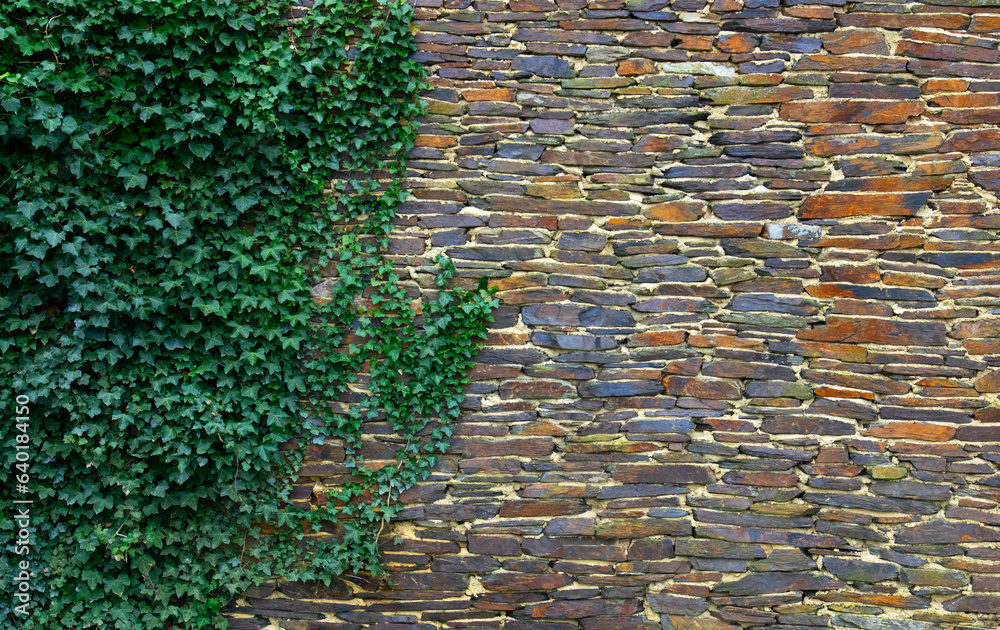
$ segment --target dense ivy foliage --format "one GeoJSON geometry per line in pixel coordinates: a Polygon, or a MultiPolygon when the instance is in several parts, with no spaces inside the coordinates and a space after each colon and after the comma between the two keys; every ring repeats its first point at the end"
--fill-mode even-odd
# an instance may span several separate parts
{"type": "Polygon", "coordinates": [[[454,270],[446,259],[421,304],[408,295],[383,252],[403,190],[404,154],[412,144],[422,82],[409,28],[412,10],[403,0],[317,1],[309,12],[263,0],[9,0],[0,14],[0,306],[0,401],[3,407],[0,505],[7,516],[15,499],[32,499],[30,551],[21,557],[15,553],[16,524],[6,517],[0,525],[3,627],[133,629],[220,627],[220,606],[249,585],[272,576],[306,580],[365,571],[384,576],[378,562],[378,537],[400,492],[428,473],[446,442],[462,396],[459,392],[496,300],[484,289],[448,288],[454,270]],[[300,509],[289,502],[290,484],[308,441],[340,440],[356,477],[322,508],[300,509]],[[365,467],[359,454],[361,424],[387,419],[404,445],[393,465],[365,467]],[[31,562],[29,615],[14,611],[17,561],[31,562]],[[19,432],[31,435],[28,492],[17,492],[16,447],[19,432]],[[367,369],[361,401],[346,408],[335,404],[367,369]],[[15,396],[28,396],[27,423],[14,425],[15,396]],[[335,278],[314,288],[322,271],[335,278]]]}

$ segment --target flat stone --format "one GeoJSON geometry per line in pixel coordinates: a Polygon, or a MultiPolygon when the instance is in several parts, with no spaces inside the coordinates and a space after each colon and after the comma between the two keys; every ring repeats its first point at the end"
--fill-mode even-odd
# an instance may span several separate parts
{"type": "Polygon", "coordinates": [[[760,397],[769,398],[786,397],[795,398],[801,400],[807,400],[813,398],[813,390],[808,384],[799,382],[783,381],[749,381],[746,386],[746,395],[755,398],[760,397]]]}
{"type": "Polygon", "coordinates": [[[869,630],[942,630],[941,626],[926,622],[901,620],[888,618],[884,616],[877,616],[846,614],[833,616],[833,621],[836,626],[869,630]]]}
{"type": "Polygon", "coordinates": [[[929,198],[931,193],[927,192],[899,193],[847,193],[834,192],[810,195],[800,208],[799,215],[801,219],[829,219],[853,216],[914,216],[922,208],[929,198]]]}
{"type": "Polygon", "coordinates": [[[923,483],[912,481],[881,481],[870,484],[870,488],[874,494],[894,498],[917,499],[929,501],[948,501],[951,497],[951,487],[947,485],[923,483]]]}
{"type": "Polygon", "coordinates": [[[514,70],[528,72],[544,77],[563,78],[570,78],[576,76],[576,73],[567,61],[558,57],[550,56],[519,55],[512,60],[511,67],[514,70]]]}
{"type": "Polygon", "coordinates": [[[703,599],[692,597],[687,597],[662,593],[654,593],[647,596],[647,602],[653,611],[659,613],[668,613],[679,615],[695,616],[700,614],[708,609],[708,603],[703,599]]]}
{"type": "Polygon", "coordinates": [[[964,596],[945,601],[943,605],[946,610],[950,611],[972,613],[979,613],[995,615],[1000,608],[1000,595],[972,595],[970,596],[964,596]]]}
{"type": "Polygon", "coordinates": [[[816,569],[816,562],[799,549],[774,548],[768,555],[766,559],[754,562],[749,565],[750,570],[763,573],[776,571],[780,572],[797,571],[807,571],[816,569]]]}
{"type": "Polygon", "coordinates": [[[582,232],[563,232],[560,237],[556,247],[561,249],[598,252],[603,249],[607,241],[607,236],[601,234],[582,232]]]}
{"type": "Polygon", "coordinates": [[[1000,529],[972,523],[952,522],[941,520],[931,520],[913,526],[903,527],[897,532],[896,541],[900,544],[927,544],[984,542],[1000,542],[1000,529]]]}
{"type": "Polygon", "coordinates": [[[751,574],[732,582],[720,582],[713,587],[713,592],[726,593],[732,596],[743,596],[806,590],[811,591],[833,590],[844,587],[845,583],[839,580],[813,572],[791,572],[787,573],[763,574],[751,574]]]}
{"type": "Polygon", "coordinates": [[[657,381],[594,381],[580,385],[579,390],[582,398],[621,396],[637,396],[662,393],[664,389],[661,383],[657,381]]]}
{"type": "Polygon", "coordinates": [[[940,508],[935,503],[904,499],[895,499],[872,497],[865,495],[845,493],[808,492],[803,495],[803,500],[816,504],[847,508],[868,510],[878,512],[927,515],[936,513],[940,508]]]}
{"type": "Polygon", "coordinates": [[[591,599],[576,601],[557,601],[546,603],[529,605],[517,611],[514,616],[521,618],[544,619],[576,619],[597,616],[611,616],[626,617],[637,612],[641,609],[639,600],[635,599],[624,600],[602,599],[591,599]]]}
{"type": "Polygon", "coordinates": [[[743,543],[736,543],[718,540],[700,539],[676,539],[675,544],[675,553],[680,556],[694,556],[706,558],[755,559],[763,558],[767,555],[762,546],[743,543]]]}
{"type": "Polygon", "coordinates": [[[854,123],[877,124],[903,124],[909,117],[920,115],[924,110],[924,104],[919,101],[892,102],[888,101],[868,101],[852,99],[850,100],[815,101],[799,103],[792,102],[783,104],[780,109],[782,119],[815,123],[854,123]]]}
{"type": "Polygon", "coordinates": [[[702,96],[711,100],[714,104],[731,105],[739,105],[761,103],[779,103],[799,99],[810,99],[814,97],[813,91],[807,88],[792,86],[731,86],[704,90],[702,96]]]}
{"type": "Polygon", "coordinates": [[[867,343],[887,345],[920,346],[945,346],[947,329],[943,322],[908,322],[868,318],[854,318],[835,316],[829,316],[824,325],[812,329],[799,331],[796,336],[801,339],[830,342],[859,343],[867,343]]]}
{"type": "Polygon", "coordinates": [[[572,579],[564,573],[536,574],[494,573],[478,578],[484,589],[491,592],[510,592],[545,591],[554,590],[572,584],[572,579]]]}
{"type": "Polygon", "coordinates": [[[623,483],[660,484],[707,484],[716,482],[710,467],[691,464],[618,464],[612,474],[612,478],[623,483]]]}
{"type": "Polygon", "coordinates": [[[731,400],[740,398],[740,388],[738,384],[729,381],[714,379],[699,379],[680,376],[668,376],[662,380],[667,395],[710,399],[715,400],[731,400]]]}
{"type": "Polygon", "coordinates": [[[728,255],[735,256],[757,258],[807,258],[806,252],[789,244],[763,239],[725,238],[721,240],[723,248],[728,255]]]}
{"type": "Polygon", "coordinates": [[[692,528],[689,520],[664,519],[660,518],[643,518],[641,519],[611,519],[597,525],[595,535],[604,538],[624,538],[637,539],[652,536],[690,536],[692,528]]]}
{"type": "Polygon", "coordinates": [[[924,586],[930,586],[952,588],[963,588],[969,584],[969,576],[959,571],[953,571],[937,569],[927,569],[903,568],[900,572],[900,581],[905,584],[924,586]]]}
{"type": "Polygon", "coordinates": [[[845,558],[833,556],[828,556],[823,559],[823,568],[843,580],[849,582],[877,582],[895,579],[898,572],[897,567],[891,564],[861,561],[853,558],[845,558]]]}
{"type": "Polygon", "coordinates": [[[700,617],[689,617],[677,615],[673,616],[660,615],[660,623],[663,630],[740,630],[740,626],[730,624],[719,619],[700,617]]]}

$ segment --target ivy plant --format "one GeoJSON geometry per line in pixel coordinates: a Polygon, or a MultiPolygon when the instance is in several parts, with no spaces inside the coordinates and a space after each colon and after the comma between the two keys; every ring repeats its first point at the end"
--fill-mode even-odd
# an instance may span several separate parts
{"type": "Polygon", "coordinates": [[[454,267],[440,258],[433,289],[409,292],[384,253],[398,205],[405,197],[405,154],[413,143],[424,74],[413,59],[412,10],[405,0],[317,0],[307,8],[268,0],[7,0],[0,15],[0,364],[1,507],[12,515],[15,500],[31,499],[29,550],[17,554],[19,528],[7,517],[0,524],[4,628],[224,628],[220,608],[249,586],[267,579],[311,580],[360,571],[383,577],[378,543],[401,492],[429,474],[458,414],[462,387],[496,301],[483,283],[468,289],[453,285],[454,267]],[[305,444],[342,443],[351,477],[322,504],[302,508],[289,497],[305,444]],[[373,421],[389,423],[402,446],[391,465],[368,465],[360,455],[363,427],[373,421]],[[18,561],[31,562],[30,606],[16,610],[18,561]],[[19,433],[29,435],[30,463],[18,462],[19,433]]]}

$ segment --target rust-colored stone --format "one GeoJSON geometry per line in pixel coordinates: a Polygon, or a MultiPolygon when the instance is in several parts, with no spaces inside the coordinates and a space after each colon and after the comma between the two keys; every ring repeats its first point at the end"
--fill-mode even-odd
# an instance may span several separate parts
{"type": "Polygon", "coordinates": [[[815,194],[806,199],[799,211],[799,216],[804,219],[813,219],[836,218],[852,216],[914,216],[931,196],[928,192],[912,193],[823,193],[815,194]]]}
{"type": "Polygon", "coordinates": [[[515,90],[507,88],[496,88],[494,89],[473,89],[462,91],[462,98],[467,101],[501,101],[514,102],[515,90]]]}
{"type": "Polygon", "coordinates": [[[860,433],[863,435],[881,438],[904,439],[912,439],[939,442],[944,442],[953,438],[956,430],[954,426],[925,423],[901,422],[889,422],[891,423],[870,425],[860,433]]]}
{"type": "Polygon", "coordinates": [[[887,55],[889,51],[885,36],[881,31],[870,29],[847,29],[823,35],[823,47],[832,54],[864,54],[887,55]]]}
{"type": "Polygon", "coordinates": [[[866,343],[892,345],[929,345],[934,346],[945,345],[946,326],[937,322],[903,322],[866,318],[829,317],[825,325],[809,330],[802,330],[797,333],[798,338],[811,340],[856,343],[866,343]]]}
{"type": "Polygon", "coordinates": [[[633,347],[660,346],[675,345],[681,343],[685,337],[685,331],[665,331],[661,332],[654,332],[642,333],[631,336],[628,342],[628,346],[633,347]]]}
{"type": "Polygon", "coordinates": [[[672,222],[682,222],[695,221],[706,213],[707,206],[704,202],[696,201],[676,201],[672,202],[665,202],[651,206],[642,213],[652,219],[659,221],[672,222]]]}
{"type": "Polygon", "coordinates": [[[716,400],[738,399],[740,395],[739,385],[730,381],[721,380],[699,379],[688,378],[680,376],[669,376],[662,379],[667,395],[686,396],[716,400]]]}
{"type": "Polygon", "coordinates": [[[621,76],[632,76],[648,74],[656,72],[656,66],[650,59],[630,59],[619,64],[617,68],[617,74],[621,76]]]}
{"type": "Polygon", "coordinates": [[[783,104],[780,109],[781,119],[816,123],[851,122],[873,124],[897,124],[905,122],[909,117],[921,114],[924,109],[924,104],[915,101],[901,102],[850,100],[832,101],[791,102],[783,104]]]}

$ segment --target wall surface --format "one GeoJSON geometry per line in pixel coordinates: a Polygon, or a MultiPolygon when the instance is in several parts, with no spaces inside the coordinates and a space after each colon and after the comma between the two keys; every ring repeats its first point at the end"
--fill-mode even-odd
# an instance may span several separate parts
{"type": "MultiPolygon", "coordinates": [[[[447,253],[467,277],[493,277],[502,305],[477,367],[453,445],[432,479],[409,492],[397,532],[404,541],[385,546],[395,585],[375,591],[356,579],[313,588],[302,584],[265,585],[232,606],[234,628],[309,630],[496,628],[511,630],[806,630],[826,626],[875,630],[924,630],[1000,627],[1000,317],[1000,210],[1000,5],[996,0],[927,0],[923,3],[813,0],[417,0],[419,57],[430,69],[429,111],[410,164],[414,199],[403,209],[392,251],[415,283],[430,288],[433,255],[447,253]]],[[[319,502],[344,473],[341,448],[314,447],[297,497],[319,502]]],[[[394,446],[386,426],[372,425],[368,459],[391,459],[394,446]]]]}

